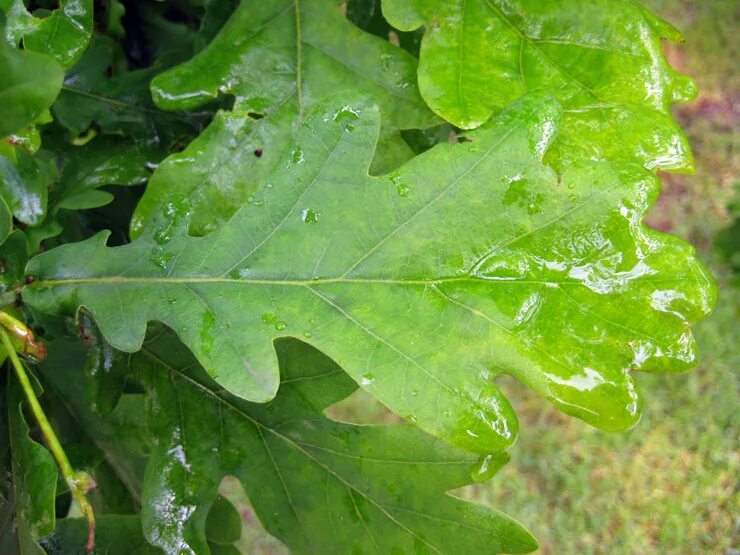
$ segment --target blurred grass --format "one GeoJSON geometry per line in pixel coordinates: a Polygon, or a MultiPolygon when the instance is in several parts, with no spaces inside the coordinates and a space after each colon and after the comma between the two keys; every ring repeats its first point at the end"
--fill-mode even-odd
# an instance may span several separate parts
{"type": "MultiPolygon", "coordinates": [[[[732,223],[728,209],[738,178],[738,123],[740,119],[740,75],[736,73],[740,7],[736,0],[646,0],[645,4],[684,32],[686,45],[666,45],[668,58],[675,67],[697,79],[701,91],[698,100],[675,110],[694,147],[698,171],[692,176],[663,175],[663,194],[649,216],[650,225],[687,239],[697,246],[698,256],[710,267],[720,286],[720,300],[715,314],[695,328],[701,355],[700,367],[687,374],[658,375],[638,374],[637,379],[645,400],[644,419],[630,432],[618,434],[603,432],[563,415],[511,379],[501,384],[521,419],[521,436],[511,451],[512,462],[488,483],[472,485],[457,494],[491,505],[520,519],[540,541],[540,554],[738,554],[740,523],[738,416],[740,384],[736,370],[740,361],[736,348],[740,291],[731,287],[731,270],[713,248],[715,234],[732,223]]],[[[365,393],[359,392],[329,411],[332,417],[353,422],[399,421],[365,393]]],[[[240,544],[243,552],[270,555],[286,552],[278,542],[257,530],[259,526],[245,501],[241,504],[250,533],[240,544]]]]}

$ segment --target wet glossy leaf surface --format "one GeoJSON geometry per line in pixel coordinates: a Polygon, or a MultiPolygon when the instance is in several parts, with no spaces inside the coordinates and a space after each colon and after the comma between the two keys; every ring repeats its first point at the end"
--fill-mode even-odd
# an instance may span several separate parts
{"type": "Polygon", "coordinates": [[[332,0],[271,0],[258,3],[243,2],[209,45],[189,61],[155,78],[151,85],[155,101],[160,108],[181,110],[196,107],[220,94],[234,96],[233,110],[218,113],[213,124],[184,151],[169,158],[153,177],[132,222],[132,232],[138,236],[144,222],[160,204],[176,196],[187,197],[194,210],[191,233],[201,235],[214,229],[229,218],[256,189],[261,180],[280,168],[288,154],[292,129],[312,107],[330,93],[359,89],[383,108],[383,133],[385,137],[394,130],[429,126],[436,119],[420,98],[416,85],[416,60],[406,52],[375,36],[362,32],[343,17],[332,0]]]}
{"type": "MultiPolygon", "coordinates": [[[[473,481],[487,479],[509,459],[504,453],[482,457],[450,447],[411,426],[362,426],[340,423],[326,418],[321,411],[355,391],[357,385],[327,357],[294,339],[276,343],[282,379],[278,396],[268,404],[253,404],[230,395],[214,384],[169,331],[148,342],[142,351],[132,357],[118,355],[114,364],[126,364],[130,378],[141,382],[149,394],[149,430],[156,442],[146,470],[142,501],[143,526],[147,539],[168,553],[205,553],[207,538],[214,547],[214,529],[207,536],[207,523],[217,516],[209,510],[217,498],[218,485],[226,474],[236,476],[244,486],[263,525],[296,553],[349,553],[353,552],[408,553],[420,550],[435,553],[530,552],[536,545],[530,535],[508,516],[463,501],[444,493],[473,481]]],[[[223,545],[234,538],[222,533],[223,545]]]]}
{"type": "Polygon", "coordinates": [[[635,162],[650,168],[669,170],[689,170],[694,165],[686,138],[670,114],[671,102],[691,100],[696,93],[694,82],[672,70],[663,57],[661,39],[682,40],[679,32],[632,1],[574,0],[555,2],[548,0],[382,0],[383,13],[391,24],[404,31],[425,27],[420,56],[419,84],[422,95],[436,113],[459,126],[468,129],[477,127],[498,111],[527,92],[546,91],[562,102],[564,109],[563,126],[550,154],[552,161],[560,167],[578,160],[590,159],[635,162]]]}
{"type": "Polygon", "coordinates": [[[25,49],[50,55],[66,68],[72,66],[81,56],[89,42],[93,27],[93,0],[60,0],[58,8],[50,12],[42,8],[37,10],[32,14],[27,11],[23,0],[0,0],[0,9],[6,16],[5,40],[16,47],[21,41],[25,49]]]}
{"type": "Polygon", "coordinates": [[[0,39],[0,75],[4,76],[0,83],[0,138],[19,131],[26,125],[31,123],[50,106],[59,92],[63,78],[63,70],[51,57],[38,53],[15,50],[0,39]]]}
{"type": "MultiPolygon", "coordinates": [[[[2,469],[4,474],[3,479],[10,478],[2,487],[0,514],[4,520],[0,529],[0,545],[10,554],[16,552],[25,555],[44,554],[37,541],[51,533],[55,526],[55,500],[57,480],[57,468],[51,455],[42,445],[31,439],[22,409],[25,400],[19,386],[12,379],[7,387],[0,387],[0,393],[8,396],[7,405],[0,402],[0,408],[7,410],[0,420],[0,425],[6,427],[7,432],[0,433],[0,439],[7,438],[11,453],[2,457],[9,468],[2,469]],[[12,510],[8,514],[6,508],[12,510]]],[[[10,376],[3,376],[4,382],[10,376]]]]}
{"type": "Polygon", "coordinates": [[[161,68],[155,67],[130,71],[114,71],[117,58],[121,56],[117,45],[103,37],[94,40],[79,62],[65,74],[63,90],[51,109],[56,121],[76,136],[85,134],[93,123],[105,134],[129,136],[135,142],[145,145],[155,145],[167,149],[181,141],[188,142],[211,116],[207,111],[202,114],[174,114],[159,110],[153,104],[148,85],[161,68]]]}
{"type": "Polygon", "coordinates": [[[316,347],[338,362],[354,379],[396,413],[453,443],[483,454],[510,445],[517,433],[516,416],[493,382],[496,373],[511,373],[567,412],[605,429],[624,430],[639,419],[640,403],[631,374],[633,370],[682,370],[694,365],[696,354],[690,326],[708,313],[714,303],[715,287],[687,244],[642,226],[641,219],[658,192],[655,178],[637,166],[590,163],[574,165],[559,176],[540,161],[559,127],[560,111],[555,101],[531,97],[517,104],[461,144],[438,145],[385,178],[366,175],[379,129],[377,110],[363,103],[323,107],[301,126],[282,169],[225,227],[202,239],[186,236],[187,206],[174,202],[164,207],[163,219],[146,235],[126,247],[105,248],[105,234],[38,256],[27,268],[38,279],[24,291],[27,303],[42,311],[73,313],[80,305],[89,309],[114,347],[131,352],[140,349],[148,320],[158,320],[173,328],[214,379],[236,395],[255,401],[271,400],[278,387],[278,365],[272,341],[281,337],[296,337],[316,347]]]}

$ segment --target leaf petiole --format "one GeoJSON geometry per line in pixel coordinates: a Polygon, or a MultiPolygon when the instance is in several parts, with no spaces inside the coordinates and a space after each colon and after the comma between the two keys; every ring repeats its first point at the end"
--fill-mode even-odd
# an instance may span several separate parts
{"type": "Polygon", "coordinates": [[[88,538],[85,549],[90,552],[94,549],[95,533],[95,518],[92,507],[86,497],[85,493],[96,485],[93,480],[86,472],[74,470],[39,402],[23,363],[17,353],[10,336],[5,326],[6,322],[0,316],[0,338],[14,369],[47,445],[58,465],[74,499],[78,502],[82,513],[88,521],[88,538]]]}

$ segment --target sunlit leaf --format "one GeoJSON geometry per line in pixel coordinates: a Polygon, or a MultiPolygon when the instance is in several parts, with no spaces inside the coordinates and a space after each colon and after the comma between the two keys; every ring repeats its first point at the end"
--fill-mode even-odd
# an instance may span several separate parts
{"type": "Polygon", "coordinates": [[[555,2],[548,0],[382,0],[383,12],[391,24],[406,32],[424,26],[425,32],[420,54],[419,83],[421,93],[432,109],[447,120],[466,129],[478,127],[492,115],[527,92],[544,91],[556,97],[564,106],[564,121],[549,157],[559,166],[585,159],[637,162],[647,167],[668,170],[688,170],[694,166],[687,140],[669,112],[672,102],[691,100],[697,91],[693,82],[672,69],[663,57],[661,39],[681,40],[681,33],[633,1],[591,0],[570,0],[555,2]]]}
{"type": "Polygon", "coordinates": [[[140,350],[148,321],[157,319],[175,330],[211,376],[232,393],[253,401],[267,401],[276,394],[279,368],[272,341],[281,337],[297,337],[322,350],[393,411],[450,442],[483,453],[509,446],[518,432],[515,414],[492,380],[498,372],[510,373],[569,413],[610,431],[627,429],[639,419],[640,405],[632,370],[683,370],[695,364],[696,352],[690,326],[710,312],[716,292],[713,283],[686,243],[643,226],[641,219],[657,194],[657,179],[641,167],[591,162],[571,165],[561,176],[540,161],[559,126],[560,110],[553,100],[527,97],[461,143],[438,145],[384,178],[367,176],[380,125],[377,109],[362,102],[323,106],[297,130],[291,150],[261,193],[218,231],[201,238],[186,235],[187,207],[174,202],[164,207],[165,219],[138,240],[122,247],[107,248],[105,234],[43,254],[32,260],[27,270],[37,278],[24,292],[26,302],[41,311],[71,313],[86,306],[113,347],[130,352],[140,350]]]}

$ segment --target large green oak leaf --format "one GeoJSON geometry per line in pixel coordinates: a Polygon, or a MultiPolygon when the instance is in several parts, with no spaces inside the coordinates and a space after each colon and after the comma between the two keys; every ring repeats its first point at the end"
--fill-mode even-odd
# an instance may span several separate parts
{"type": "Polygon", "coordinates": [[[556,97],[564,106],[564,120],[560,135],[551,149],[550,157],[559,167],[582,159],[602,159],[640,163],[646,167],[667,170],[692,170],[693,162],[688,142],[669,111],[673,102],[690,100],[695,94],[695,84],[671,68],[663,56],[661,39],[682,40],[679,32],[631,0],[513,0],[382,0],[383,13],[391,24],[404,31],[425,27],[419,62],[419,85],[422,95],[434,111],[452,123],[467,129],[478,127],[496,112],[527,92],[544,91],[556,97]]]}
{"type": "MultiPolygon", "coordinates": [[[[479,456],[450,446],[410,425],[359,425],[337,422],[321,413],[356,390],[358,385],[329,358],[297,340],[279,340],[275,345],[280,363],[281,383],[276,399],[266,404],[251,403],[227,393],[210,379],[171,333],[154,332],[137,355],[113,354],[111,367],[123,366],[129,379],[142,385],[148,396],[148,426],[154,445],[147,464],[141,500],[141,518],[146,538],[167,553],[207,554],[208,530],[219,487],[224,476],[234,476],[241,482],[263,526],[296,553],[519,553],[532,551],[537,543],[516,521],[498,511],[463,501],[446,492],[489,478],[509,459],[505,452],[479,456]]],[[[56,372],[47,374],[64,396],[74,378],[56,372]]],[[[235,539],[222,523],[217,537],[224,545],[235,539]]]]}
{"type": "Polygon", "coordinates": [[[203,235],[226,221],[257,188],[259,183],[285,160],[294,127],[308,110],[328,94],[357,87],[383,107],[383,144],[391,140],[390,152],[399,152],[400,139],[394,140],[395,130],[426,127],[438,121],[420,97],[416,83],[416,61],[410,54],[386,41],[362,31],[341,15],[334,0],[273,0],[258,2],[244,0],[209,45],[190,60],[156,77],[151,84],[155,103],[162,109],[192,109],[222,94],[233,95],[234,103],[232,110],[219,112],[210,126],[188,148],[165,161],[152,178],[132,220],[132,233],[138,236],[144,223],[160,203],[168,201],[175,195],[187,196],[193,208],[192,234],[203,235]]]}
{"type": "Polygon", "coordinates": [[[385,177],[367,175],[380,127],[379,109],[362,101],[323,105],[296,130],[292,148],[258,195],[220,229],[203,238],[186,235],[186,207],[174,202],[163,207],[163,219],[132,244],[109,249],[104,232],[80,243],[66,245],[35,257],[26,270],[37,279],[23,293],[27,303],[40,311],[72,313],[86,306],[113,347],[130,352],[140,350],[148,321],[157,320],[172,328],[216,381],[241,398],[264,402],[274,397],[280,379],[273,341],[282,337],[296,337],[323,351],[394,412],[459,446],[483,453],[511,445],[517,433],[517,417],[492,380],[498,372],[512,374],[567,412],[605,429],[620,430],[633,426],[641,413],[632,370],[680,370],[693,366],[696,356],[690,325],[707,315],[714,303],[715,286],[687,243],[645,227],[640,221],[659,191],[656,177],[640,167],[593,162],[572,165],[560,176],[541,160],[556,135],[561,115],[555,100],[527,96],[469,137],[467,142],[438,145],[385,177]]]}

